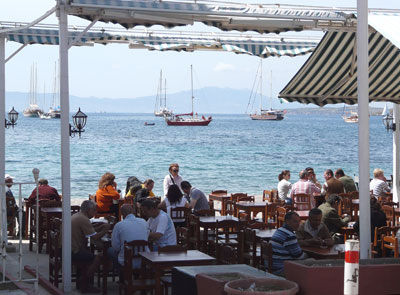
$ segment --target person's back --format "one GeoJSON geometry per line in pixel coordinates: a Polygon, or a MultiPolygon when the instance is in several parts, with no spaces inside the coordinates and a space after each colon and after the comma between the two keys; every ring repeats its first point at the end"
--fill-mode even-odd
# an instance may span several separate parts
{"type": "Polygon", "coordinates": [[[345,192],[347,193],[355,191],[357,191],[357,189],[354,181],[351,176],[346,175],[339,178],[339,179],[343,184],[345,192]]]}
{"type": "Polygon", "coordinates": [[[154,245],[158,247],[164,247],[170,245],[176,245],[176,233],[175,228],[173,222],[171,218],[168,214],[161,210],[158,216],[154,218],[150,217],[147,222],[148,222],[149,228],[151,232],[158,232],[163,234],[162,237],[154,241],[154,245]]]}
{"type": "MultiPolygon", "coordinates": [[[[62,199],[61,198],[56,189],[48,185],[48,181],[45,179],[40,179],[38,188],[39,200],[52,200],[59,201],[62,199]]],[[[34,202],[36,199],[37,194],[36,187],[32,192],[29,198],[29,202],[34,202]]]]}
{"type": "Polygon", "coordinates": [[[195,188],[192,188],[190,195],[190,199],[193,200],[197,200],[193,209],[195,210],[193,211],[206,210],[210,209],[209,204],[207,198],[203,192],[199,189],[195,188]]]}
{"type": "Polygon", "coordinates": [[[344,188],[343,183],[339,180],[333,177],[328,180],[327,179],[326,197],[330,197],[328,196],[332,194],[337,194],[344,193],[344,188]]]}
{"type": "Polygon", "coordinates": [[[322,212],[322,221],[328,228],[330,233],[337,233],[340,231],[341,227],[345,226],[350,221],[350,217],[346,217],[342,218],[338,215],[338,211],[337,211],[340,201],[340,197],[335,194],[331,194],[327,199],[326,202],[322,204],[318,207],[322,212]]]}

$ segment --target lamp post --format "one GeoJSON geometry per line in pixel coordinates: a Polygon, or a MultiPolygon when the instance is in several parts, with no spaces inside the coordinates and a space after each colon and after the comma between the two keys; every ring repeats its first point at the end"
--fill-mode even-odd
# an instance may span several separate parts
{"type": "Polygon", "coordinates": [[[9,120],[5,119],[5,128],[9,128],[11,126],[13,129],[16,124],[17,119],[18,121],[18,117],[19,113],[12,107],[11,111],[8,114],[8,119],[9,120]]]}
{"type": "Polygon", "coordinates": [[[84,128],[86,124],[87,119],[87,115],[80,110],[80,107],[78,111],[73,117],[72,116],[74,125],[73,127],[70,123],[70,136],[73,137],[74,137],[77,132],[79,135],[79,137],[81,137],[81,133],[84,132],[84,128]]]}

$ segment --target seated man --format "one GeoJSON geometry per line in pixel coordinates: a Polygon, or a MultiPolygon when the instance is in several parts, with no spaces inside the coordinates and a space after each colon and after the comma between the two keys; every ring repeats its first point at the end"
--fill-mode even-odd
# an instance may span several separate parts
{"type": "Polygon", "coordinates": [[[189,204],[189,208],[192,208],[195,212],[199,210],[205,210],[210,209],[207,197],[205,195],[203,192],[196,188],[191,186],[191,184],[187,181],[182,181],[181,186],[181,187],[183,191],[186,195],[186,199],[190,200],[189,204]]]}
{"type": "Polygon", "coordinates": [[[330,235],[327,226],[322,222],[322,210],[314,208],[309,211],[309,216],[307,221],[301,224],[296,234],[298,241],[300,246],[324,246],[322,245],[330,246],[334,244],[334,242],[330,235]]]}
{"type": "MultiPolygon", "coordinates": [[[[124,241],[129,242],[137,240],[143,240],[147,241],[148,239],[149,232],[147,223],[144,219],[135,217],[133,214],[133,209],[132,205],[124,204],[121,208],[121,214],[124,219],[115,225],[112,234],[112,247],[108,249],[108,255],[112,260],[114,265],[118,268],[124,264],[124,241]]],[[[132,261],[135,268],[140,268],[140,261],[132,261]]]]}
{"type": "Polygon", "coordinates": [[[148,240],[153,242],[153,249],[156,250],[160,247],[164,247],[170,245],[177,245],[176,237],[176,233],[174,225],[172,220],[168,214],[161,210],[157,208],[157,203],[150,199],[144,200],[141,205],[141,209],[144,215],[149,218],[147,222],[150,230],[148,240]]]}
{"type": "Polygon", "coordinates": [[[85,274],[80,277],[82,289],[81,292],[99,292],[99,290],[92,286],[87,286],[87,283],[94,274],[101,262],[101,257],[93,254],[90,251],[87,247],[87,239],[98,240],[106,234],[110,228],[109,224],[103,224],[96,228],[97,232],[90,222],[90,218],[93,218],[96,212],[96,204],[89,200],[84,200],[81,205],[81,211],[71,216],[71,244],[72,256],[71,254],[72,261],[82,262],[86,262],[87,266],[85,270],[85,274]]]}
{"type": "MultiPolygon", "coordinates": [[[[15,217],[18,221],[19,226],[21,229],[23,237],[25,234],[25,221],[26,215],[25,211],[22,211],[22,219],[20,222],[19,218],[19,214],[18,212],[19,208],[17,204],[12,191],[11,192],[11,188],[13,184],[13,177],[6,173],[5,178],[5,182],[6,186],[5,188],[6,196],[7,218],[7,225],[9,226],[14,224],[15,217]]],[[[16,235],[19,235],[19,231],[18,234],[16,235]]],[[[14,233],[14,228],[13,231],[14,233]]]]}
{"type": "Polygon", "coordinates": [[[352,178],[352,177],[345,175],[344,171],[341,169],[337,169],[335,172],[335,178],[339,179],[343,184],[345,192],[346,193],[357,191],[357,188],[353,179],[352,178]]]}
{"type": "MultiPolygon", "coordinates": [[[[50,200],[61,201],[61,198],[56,189],[48,185],[48,180],[46,179],[41,179],[37,182],[39,183],[38,189],[39,193],[39,200],[50,200]]],[[[29,202],[34,202],[36,199],[36,187],[32,192],[29,198],[29,202]]]]}
{"type": "Polygon", "coordinates": [[[371,181],[370,184],[370,191],[372,191],[374,197],[377,198],[385,195],[385,192],[390,192],[390,189],[386,181],[386,179],[384,175],[384,171],[381,169],[376,168],[373,172],[374,177],[371,181]]]}
{"type": "Polygon", "coordinates": [[[334,177],[333,172],[331,169],[327,169],[324,173],[325,182],[323,186],[321,191],[321,195],[325,196],[325,198],[327,198],[332,194],[337,194],[344,193],[344,187],[342,182],[334,177]]]}
{"type": "Polygon", "coordinates": [[[130,188],[125,197],[129,202],[129,203],[133,203],[134,200],[139,203],[143,201],[148,197],[155,197],[154,192],[153,194],[152,190],[154,186],[154,181],[151,179],[146,179],[143,184],[137,184],[130,188]]]}
{"type": "Polygon", "coordinates": [[[318,207],[322,212],[322,221],[328,228],[331,234],[339,233],[341,228],[347,225],[350,220],[350,217],[346,215],[342,218],[338,215],[338,207],[340,203],[341,199],[338,195],[332,194],[327,198],[326,202],[322,204],[318,207]]]}
{"type": "MultiPolygon", "coordinates": [[[[293,184],[290,196],[291,200],[293,200],[294,193],[295,194],[308,194],[312,196],[316,194],[322,193],[319,187],[315,185],[312,179],[316,179],[309,176],[309,172],[305,171],[307,170],[301,170],[299,174],[299,181],[293,184]],[[311,180],[308,179],[310,178],[311,180]]],[[[311,198],[311,207],[315,207],[315,203],[314,198],[311,198]]],[[[314,175],[315,177],[315,174],[311,174],[314,175]]]]}
{"type": "Polygon", "coordinates": [[[300,222],[300,217],[296,212],[292,211],[285,214],[285,221],[284,225],[280,228],[278,228],[271,238],[270,242],[272,246],[273,254],[273,264],[272,268],[274,274],[283,275],[284,273],[284,260],[304,259],[305,256],[297,240],[296,236],[294,232],[299,228],[300,222]]]}

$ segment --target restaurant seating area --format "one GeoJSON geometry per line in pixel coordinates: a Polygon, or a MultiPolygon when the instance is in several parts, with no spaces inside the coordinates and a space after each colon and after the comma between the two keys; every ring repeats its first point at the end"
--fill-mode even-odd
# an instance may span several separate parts
{"type": "MultiPolygon", "coordinates": [[[[172,267],[187,267],[199,265],[245,265],[268,273],[272,273],[272,248],[269,241],[277,229],[283,225],[286,213],[295,210],[303,221],[308,219],[308,211],[313,208],[311,203],[318,204],[317,197],[303,194],[295,196],[293,205],[285,205],[273,190],[264,190],[262,197],[251,196],[245,193],[229,193],[225,190],[215,190],[209,196],[212,209],[202,210],[194,213],[187,208],[176,208],[169,211],[173,219],[180,219],[176,229],[177,245],[159,249],[152,253],[152,244],[146,241],[136,241],[125,243],[124,261],[126,265],[119,270],[110,268],[106,250],[111,246],[111,232],[98,243],[92,244],[90,248],[95,253],[102,256],[102,263],[95,277],[95,282],[102,290],[103,295],[117,287],[120,294],[131,294],[150,291],[157,295],[171,294],[173,284],[172,267]],[[131,261],[141,260],[141,267],[132,266],[131,261]]],[[[60,287],[62,278],[62,246],[60,242],[61,228],[61,202],[49,201],[40,201],[39,208],[34,205],[26,205],[29,212],[27,232],[29,239],[29,250],[33,251],[35,247],[39,247],[39,251],[49,254],[49,269],[48,280],[56,287],[60,287]],[[39,241],[36,245],[36,236],[39,241]]],[[[388,196],[379,200],[387,218],[387,226],[375,229],[371,245],[373,257],[398,257],[398,241],[395,236],[398,229],[400,212],[397,204],[391,204],[392,200],[388,196]]],[[[357,234],[352,226],[358,219],[358,193],[342,194],[339,209],[339,215],[348,214],[352,220],[347,226],[342,228],[343,241],[349,238],[357,238],[357,234]]],[[[324,249],[319,247],[303,247],[303,251],[315,259],[343,259],[343,245],[335,245],[324,249]]],[[[82,276],[86,265],[73,260],[73,279],[77,289],[82,288],[76,278],[82,276]]],[[[115,224],[121,217],[108,214],[94,219],[93,222],[108,222],[115,224]]],[[[71,215],[79,211],[79,206],[71,206],[71,215]]],[[[139,205],[136,213],[138,217],[142,216],[139,205]]],[[[125,202],[121,199],[120,206],[125,202]]]]}

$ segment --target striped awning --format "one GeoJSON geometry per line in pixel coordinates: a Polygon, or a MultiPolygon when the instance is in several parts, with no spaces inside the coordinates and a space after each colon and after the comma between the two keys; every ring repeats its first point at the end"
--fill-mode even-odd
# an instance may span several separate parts
{"type": "MultiPolygon", "coordinates": [[[[211,50],[224,51],[253,55],[265,58],[272,56],[293,56],[300,55],[312,52],[318,44],[319,39],[284,38],[280,38],[272,36],[246,35],[236,34],[194,33],[172,32],[162,31],[154,32],[146,30],[140,30],[128,31],[123,33],[109,32],[105,30],[96,29],[95,33],[90,31],[80,36],[81,30],[69,30],[70,41],[74,40],[79,37],[74,46],[97,44],[122,43],[129,44],[129,47],[135,49],[143,49],[163,51],[173,50],[178,51],[211,50]]],[[[58,30],[54,29],[30,28],[7,33],[7,40],[29,45],[33,44],[52,45],[59,45],[59,39],[58,30]]],[[[5,28],[9,28],[0,25],[0,29],[5,28]]]]}
{"type": "MultiPolygon", "coordinates": [[[[344,103],[357,104],[357,74],[356,51],[356,32],[328,32],[313,53],[299,71],[280,93],[279,97],[291,102],[295,101],[306,104],[311,103],[321,106],[328,104],[344,103]]],[[[400,27],[400,15],[392,14],[388,16],[381,14],[371,14],[369,18],[369,101],[386,101],[400,103],[400,57],[398,28],[400,27]]]]}
{"type": "Polygon", "coordinates": [[[93,21],[97,19],[103,22],[117,23],[128,29],[140,25],[148,27],[155,25],[161,25],[168,28],[201,22],[224,30],[255,31],[263,33],[293,31],[298,31],[306,29],[325,28],[330,27],[345,28],[354,27],[354,13],[339,11],[332,8],[280,5],[253,4],[233,3],[213,1],[166,0],[160,1],[138,0],[69,0],[66,8],[68,14],[76,16],[93,21]]]}

